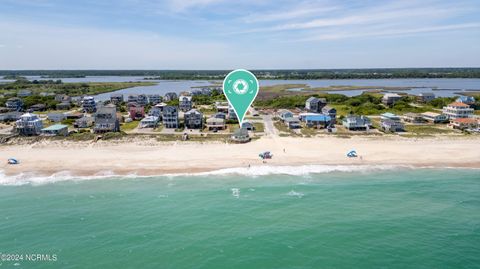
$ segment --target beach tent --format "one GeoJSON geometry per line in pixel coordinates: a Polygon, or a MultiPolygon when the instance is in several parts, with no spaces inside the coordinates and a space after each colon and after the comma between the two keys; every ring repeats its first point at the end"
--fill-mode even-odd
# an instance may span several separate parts
{"type": "Polygon", "coordinates": [[[358,155],[356,151],[354,150],[352,150],[347,153],[347,157],[351,158],[354,157],[358,157],[358,155]]]}
{"type": "Polygon", "coordinates": [[[16,159],[14,158],[9,158],[8,160],[8,164],[13,164],[11,165],[15,164],[18,164],[20,162],[16,159]]]}

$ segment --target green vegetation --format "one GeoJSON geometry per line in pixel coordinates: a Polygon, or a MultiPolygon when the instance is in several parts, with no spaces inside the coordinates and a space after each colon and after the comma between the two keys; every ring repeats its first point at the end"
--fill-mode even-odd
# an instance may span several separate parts
{"type": "Polygon", "coordinates": [[[455,131],[451,129],[447,129],[447,128],[435,125],[405,125],[405,130],[409,133],[420,135],[427,135],[444,134],[448,134],[455,133],[455,131]]]}
{"type": "Polygon", "coordinates": [[[253,125],[255,129],[255,132],[260,132],[258,133],[264,132],[264,124],[259,122],[254,122],[253,125]]]}
{"type": "Polygon", "coordinates": [[[138,126],[139,122],[138,120],[134,120],[136,121],[132,121],[127,123],[120,124],[122,125],[120,127],[121,131],[125,132],[130,131],[134,129],[138,126]]]}
{"type": "MultiPolygon", "coordinates": [[[[250,70],[260,79],[359,79],[412,78],[480,78],[480,68],[401,68],[383,69],[322,69],[300,70],[250,70]]],[[[142,76],[148,79],[189,80],[199,79],[200,80],[221,80],[232,70],[24,70],[20,71],[14,70],[2,70],[0,75],[7,76],[19,76],[38,75],[55,78],[62,77],[104,76],[142,76]]]]}
{"type": "Polygon", "coordinates": [[[139,86],[146,86],[155,85],[155,83],[149,82],[116,82],[94,83],[64,83],[60,80],[55,81],[51,80],[36,80],[32,81],[24,80],[18,80],[12,83],[0,84],[0,94],[5,93],[16,94],[17,91],[25,89],[32,90],[33,94],[38,94],[42,92],[48,92],[58,94],[66,94],[71,96],[86,95],[93,95],[110,92],[122,89],[139,86]]]}

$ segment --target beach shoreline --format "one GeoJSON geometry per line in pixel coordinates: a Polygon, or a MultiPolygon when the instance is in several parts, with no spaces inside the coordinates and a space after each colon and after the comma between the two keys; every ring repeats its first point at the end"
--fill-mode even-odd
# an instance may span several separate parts
{"type": "Polygon", "coordinates": [[[85,142],[50,141],[44,140],[30,144],[0,145],[0,157],[2,161],[0,169],[5,176],[24,174],[48,176],[67,171],[73,176],[94,176],[100,174],[150,176],[172,174],[194,174],[232,168],[269,166],[274,167],[287,166],[324,165],[382,165],[443,168],[480,168],[480,139],[475,137],[467,138],[429,138],[417,139],[393,137],[370,137],[361,136],[348,138],[325,137],[305,138],[281,137],[263,137],[246,144],[231,144],[216,142],[159,142],[150,138],[143,138],[113,141],[85,142]],[[263,163],[258,154],[267,150],[273,152],[274,158],[263,163]],[[6,159],[14,156],[21,162],[17,165],[7,165],[6,159]],[[348,158],[345,154],[354,148],[358,153],[359,158],[348,158]]]}

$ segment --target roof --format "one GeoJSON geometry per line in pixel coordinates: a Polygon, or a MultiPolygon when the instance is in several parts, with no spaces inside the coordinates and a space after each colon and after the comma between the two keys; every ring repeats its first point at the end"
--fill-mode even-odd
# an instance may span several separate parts
{"type": "Polygon", "coordinates": [[[294,117],[288,117],[290,118],[286,118],[285,121],[286,122],[297,122],[300,120],[298,118],[294,117]]]}
{"type": "Polygon", "coordinates": [[[392,97],[398,97],[400,98],[401,96],[399,94],[395,93],[385,93],[383,97],[385,98],[392,97]]]}
{"type": "Polygon", "coordinates": [[[208,118],[207,121],[207,123],[212,122],[218,122],[216,123],[221,122],[223,123],[225,120],[221,118],[217,118],[213,117],[212,118],[208,118]]]}
{"type": "Polygon", "coordinates": [[[472,124],[477,123],[477,119],[473,118],[458,118],[453,121],[457,123],[472,124]]]}
{"type": "Polygon", "coordinates": [[[234,136],[248,136],[248,130],[244,128],[238,128],[240,129],[236,129],[234,132],[234,136]]]}
{"type": "Polygon", "coordinates": [[[52,125],[48,127],[42,129],[42,131],[57,131],[65,128],[69,128],[68,127],[67,125],[59,124],[54,124],[56,125],[52,125]]]}
{"type": "Polygon", "coordinates": [[[430,112],[425,112],[420,115],[431,117],[436,117],[441,115],[440,113],[430,112]]]}
{"type": "Polygon", "coordinates": [[[457,102],[474,102],[475,100],[476,99],[472,96],[460,96],[457,98],[457,102]]]}
{"type": "Polygon", "coordinates": [[[397,115],[389,112],[388,112],[381,114],[381,116],[389,118],[394,117],[399,117],[397,115]]]}
{"type": "Polygon", "coordinates": [[[191,114],[196,114],[201,115],[203,114],[199,111],[195,109],[192,109],[184,113],[187,115],[188,113],[188,115],[191,114]]]}
{"type": "Polygon", "coordinates": [[[308,115],[305,117],[306,121],[330,121],[331,119],[331,117],[326,115],[319,114],[317,115],[308,115]]]}
{"type": "Polygon", "coordinates": [[[448,104],[448,106],[459,107],[468,107],[470,106],[466,104],[461,102],[455,102],[448,104]]]}
{"type": "Polygon", "coordinates": [[[435,96],[435,94],[431,92],[422,92],[424,93],[420,93],[419,96],[435,96]]]}

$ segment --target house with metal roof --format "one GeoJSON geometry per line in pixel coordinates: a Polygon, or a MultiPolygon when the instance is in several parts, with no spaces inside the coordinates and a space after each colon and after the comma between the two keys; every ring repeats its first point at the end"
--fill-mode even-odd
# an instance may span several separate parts
{"type": "Polygon", "coordinates": [[[68,134],[68,127],[67,125],[59,124],[55,124],[48,127],[41,129],[41,135],[46,136],[67,136],[68,134]]]}
{"type": "Polygon", "coordinates": [[[331,117],[327,115],[319,114],[315,115],[307,115],[305,118],[305,122],[307,127],[314,128],[324,128],[328,127],[331,123],[331,117]]]}

